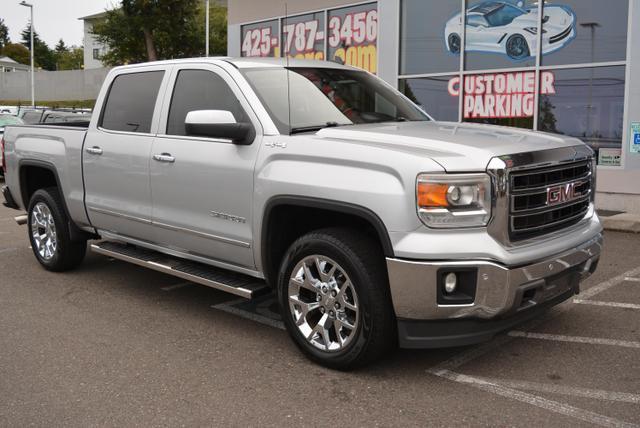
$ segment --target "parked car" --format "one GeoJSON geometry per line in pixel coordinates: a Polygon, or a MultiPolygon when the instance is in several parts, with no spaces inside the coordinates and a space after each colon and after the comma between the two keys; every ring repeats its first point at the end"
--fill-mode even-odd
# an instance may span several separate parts
{"type": "Polygon", "coordinates": [[[20,112],[19,117],[21,117],[25,123],[30,124],[49,123],[72,122],[87,122],[90,120],[91,114],[85,110],[57,109],[48,109],[38,108],[36,109],[25,109],[20,112]]]}
{"type": "Polygon", "coordinates": [[[64,271],[78,266],[84,257],[89,239],[92,251],[251,299],[270,290],[276,291],[285,326],[298,347],[311,359],[332,368],[348,369],[371,362],[398,345],[412,349],[476,344],[577,294],[580,282],[596,270],[602,246],[602,227],[593,207],[595,166],[592,150],[575,138],[481,124],[436,122],[403,95],[371,73],[335,63],[276,59],[199,58],[115,67],[106,77],[88,128],[40,125],[8,128],[5,134],[6,184],[2,191],[8,206],[27,211],[28,236],[36,259],[49,271],[64,271]]]}
{"type": "MultiPolygon", "coordinates": [[[[502,53],[514,60],[522,60],[535,55],[537,43],[538,21],[538,11],[537,6],[526,9],[505,1],[486,1],[474,5],[466,10],[465,50],[472,51],[502,53]]],[[[553,5],[544,5],[542,44],[542,54],[548,54],[562,48],[575,38],[575,14],[567,6],[553,5]]],[[[461,47],[461,33],[462,21],[461,16],[459,12],[446,23],[444,35],[447,49],[452,53],[459,54],[461,47]]]]}
{"type": "MultiPolygon", "coordinates": [[[[12,125],[20,125],[24,123],[21,119],[11,114],[0,114],[0,139],[2,139],[4,132],[5,126],[12,125]]],[[[3,161],[3,153],[0,153],[0,165],[3,161]]],[[[0,171],[0,176],[4,176],[4,170],[0,171]]]]}

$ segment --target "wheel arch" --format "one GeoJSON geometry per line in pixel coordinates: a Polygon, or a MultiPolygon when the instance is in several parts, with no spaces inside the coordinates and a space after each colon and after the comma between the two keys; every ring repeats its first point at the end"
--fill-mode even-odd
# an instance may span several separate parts
{"type": "Polygon", "coordinates": [[[80,229],[73,221],[64,196],[64,192],[58,172],[54,164],[47,161],[32,159],[21,159],[18,165],[18,177],[20,185],[20,195],[25,210],[28,210],[31,197],[37,190],[51,187],[55,187],[59,190],[62,207],[69,221],[69,230],[73,241],[95,238],[96,236],[80,229]]]}
{"type": "Polygon", "coordinates": [[[281,195],[270,198],[264,206],[261,231],[261,245],[260,243],[262,269],[268,284],[273,285],[276,278],[279,265],[286,250],[293,241],[306,232],[322,227],[341,225],[351,225],[368,229],[373,233],[385,257],[393,257],[394,253],[392,244],[385,224],[376,213],[366,207],[346,202],[312,197],[291,195],[281,195]],[[307,214],[312,212],[317,215],[298,224],[295,220],[297,214],[307,214]],[[293,220],[297,224],[285,223],[286,227],[282,224],[287,220],[293,220]],[[279,234],[284,228],[286,233],[279,234]]]}

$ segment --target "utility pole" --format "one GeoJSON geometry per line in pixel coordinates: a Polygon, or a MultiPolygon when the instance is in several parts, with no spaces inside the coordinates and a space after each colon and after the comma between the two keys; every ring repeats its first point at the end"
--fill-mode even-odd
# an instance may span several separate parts
{"type": "Polygon", "coordinates": [[[30,8],[30,62],[31,96],[31,105],[35,108],[35,100],[34,67],[34,28],[33,9],[33,5],[28,3],[23,0],[20,5],[30,8]]]}
{"type": "Polygon", "coordinates": [[[209,58],[209,13],[210,15],[209,6],[209,0],[205,0],[205,52],[205,56],[209,58]]]}

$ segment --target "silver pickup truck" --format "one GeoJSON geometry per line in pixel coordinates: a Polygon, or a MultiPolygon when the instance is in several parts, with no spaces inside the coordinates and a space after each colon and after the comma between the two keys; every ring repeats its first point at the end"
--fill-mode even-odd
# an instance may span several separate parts
{"type": "Polygon", "coordinates": [[[562,136],[479,124],[438,122],[385,82],[366,72],[334,63],[251,59],[203,58],[124,66],[113,69],[106,78],[88,127],[39,125],[6,127],[3,145],[6,176],[5,205],[28,212],[28,236],[36,258],[47,269],[61,272],[82,262],[89,239],[92,251],[249,298],[273,290],[277,296],[285,325],[297,346],[311,359],[329,367],[347,369],[369,363],[395,347],[432,348],[478,343],[578,293],[580,281],[595,271],[602,246],[602,226],[594,211],[595,167],[592,151],[579,140],[562,136]]]}

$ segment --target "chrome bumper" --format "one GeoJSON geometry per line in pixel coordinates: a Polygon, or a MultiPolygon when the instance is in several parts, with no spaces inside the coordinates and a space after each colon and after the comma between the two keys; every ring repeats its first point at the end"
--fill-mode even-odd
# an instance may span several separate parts
{"type": "Polygon", "coordinates": [[[584,280],[594,271],[602,249],[602,234],[598,235],[578,247],[529,265],[511,268],[489,261],[415,261],[387,258],[387,265],[390,287],[394,309],[398,318],[414,320],[435,320],[469,318],[489,319],[522,311],[550,300],[573,287],[577,289],[578,282],[584,280]],[[467,268],[477,271],[474,303],[462,304],[437,304],[438,288],[437,281],[438,271],[449,268],[467,268]]]}

